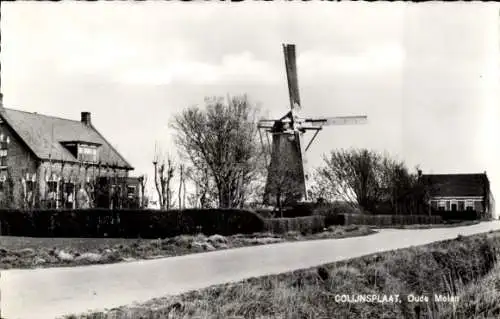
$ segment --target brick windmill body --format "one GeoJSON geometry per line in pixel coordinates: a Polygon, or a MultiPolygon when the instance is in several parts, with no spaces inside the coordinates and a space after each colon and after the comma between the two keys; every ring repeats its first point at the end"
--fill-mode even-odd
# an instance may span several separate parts
{"type": "MultiPolygon", "coordinates": [[[[270,158],[264,196],[264,203],[270,205],[288,205],[303,201],[310,200],[308,192],[309,188],[309,178],[305,154],[323,126],[332,125],[365,124],[368,116],[348,116],[317,118],[305,118],[300,116],[301,107],[298,84],[296,64],[295,45],[289,44],[283,46],[290,102],[290,111],[279,119],[261,119],[258,125],[260,134],[264,130],[267,137],[272,136],[272,143],[267,139],[268,152],[270,153],[270,158]],[[309,142],[305,145],[304,136],[307,131],[316,131],[309,142]]],[[[264,142],[261,134],[261,141],[264,142]]]]}

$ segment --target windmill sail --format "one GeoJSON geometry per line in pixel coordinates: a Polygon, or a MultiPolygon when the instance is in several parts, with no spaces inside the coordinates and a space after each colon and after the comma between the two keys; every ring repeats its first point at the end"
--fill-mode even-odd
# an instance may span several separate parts
{"type": "Polygon", "coordinates": [[[289,93],[290,102],[290,106],[291,110],[299,111],[301,109],[301,105],[299,92],[296,62],[295,45],[290,44],[286,45],[283,45],[284,52],[285,58],[285,63],[287,78],[289,93]]]}
{"type": "Polygon", "coordinates": [[[328,125],[345,125],[366,124],[367,122],[367,116],[340,116],[336,117],[332,117],[316,119],[306,119],[305,122],[314,123],[315,123],[319,124],[323,126],[328,125]]]}
{"type": "Polygon", "coordinates": [[[301,105],[298,82],[295,47],[293,44],[284,44],[283,47],[290,104],[290,109],[283,117],[271,120],[262,118],[258,123],[259,130],[264,129],[267,137],[272,136],[272,146],[269,150],[271,154],[268,169],[264,197],[264,203],[274,205],[291,204],[303,200],[310,200],[308,192],[309,188],[308,167],[305,153],[324,125],[340,125],[363,124],[367,122],[367,116],[352,116],[326,117],[310,119],[300,117],[301,105]],[[308,144],[304,144],[303,135],[307,130],[315,130],[316,132],[308,144]]]}

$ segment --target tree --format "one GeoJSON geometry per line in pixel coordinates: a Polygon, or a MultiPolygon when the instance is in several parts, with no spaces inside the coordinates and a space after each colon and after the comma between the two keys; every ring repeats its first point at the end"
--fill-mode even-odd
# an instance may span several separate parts
{"type": "Polygon", "coordinates": [[[174,161],[169,154],[165,162],[165,158],[157,153],[153,161],[154,169],[154,181],[159,200],[160,208],[168,210],[172,207],[172,200],[173,194],[171,188],[171,183],[173,176],[174,178],[175,166],[174,161]]]}
{"type": "Polygon", "coordinates": [[[359,150],[348,150],[332,151],[329,157],[325,156],[323,158],[325,165],[317,169],[315,176],[315,189],[318,196],[327,199],[339,198],[354,205],[356,204],[365,209],[370,210],[374,208],[374,204],[379,201],[380,195],[380,179],[379,181],[381,166],[380,155],[374,152],[365,149],[359,150]]]}
{"type": "Polygon", "coordinates": [[[178,168],[179,172],[179,182],[178,197],[179,209],[185,209],[186,207],[186,199],[187,195],[186,186],[186,181],[189,177],[190,171],[189,167],[184,164],[180,164],[178,168]]]}
{"type": "Polygon", "coordinates": [[[410,215],[423,213],[428,201],[428,189],[421,179],[421,172],[417,166],[414,173],[411,172],[402,161],[398,161],[392,160],[387,157],[383,159],[382,166],[382,174],[384,178],[384,184],[386,192],[385,200],[390,202],[391,211],[397,214],[408,214],[410,215]]]}
{"type": "MultiPolygon", "coordinates": [[[[241,207],[247,198],[249,185],[257,178],[259,165],[261,165],[262,149],[258,139],[258,130],[256,124],[257,108],[250,103],[246,96],[241,96],[226,99],[214,97],[205,99],[205,109],[194,106],[183,111],[175,116],[171,125],[176,132],[176,143],[182,158],[191,161],[191,175],[199,178],[197,185],[203,187],[213,184],[216,190],[216,200],[219,207],[241,207]]],[[[201,194],[208,195],[206,187],[201,194]]]]}
{"type": "Polygon", "coordinates": [[[328,157],[324,156],[325,165],[316,170],[314,177],[315,182],[313,189],[317,197],[328,199],[341,199],[354,205],[358,205],[366,210],[373,212],[389,209],[390,213],[403,214],[415,214],[420,213],[427,203],[428,190],[422,181],[417,166],[417,173],[411,173],[403,162],[392,159],[388,154],[382,154],[365,149],[353,149],[349,150],[332,151],[328,157]]]}
{"type": "Polygon", "coordinates": [[[142,174],[138,179],[140,186],[140,204],[139,202],[140,208],[144,208],[147,207],[147,199],[145,195],[145,189],[147,184],[148,178],[146,174],[142,174]]]}
{"type": "Polygon", "coordinates": [[[207,166],[196,168],[198,167],[186,167],[184,171],[185,179],[190,180],[194,184],[195,188],[195,193],[188,196],[189,200],[189,205],[192,207],[209,208],[217,206],[217,202],[218,194],[212,178],[211,177],[209,169],[207,166]]]}

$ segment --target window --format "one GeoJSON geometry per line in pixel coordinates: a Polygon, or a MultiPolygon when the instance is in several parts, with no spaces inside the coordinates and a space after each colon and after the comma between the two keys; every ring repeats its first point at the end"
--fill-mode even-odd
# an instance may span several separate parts
{"type": "Polygon", "coordinates": [[[29,180],[27,181],[26,182],[26,189],[28,193],[31,192],[35,191],[34,190],[34,181],[29,180]]]}
{"type": "Polygon", "coordinates": [[[26,183],[26,199],[28,203],[32,203],[34,196],[35,182],[31,180],[27,180],[26,183]]]}
{"type": "Polygon", "coordinates": [[[79,145],[78,148],[78,160],[80,160],[84,162],[93,162],[91,163],[97,162],[97,148],[93,146],[79,145]]]}
{"type": "Polygon", "coordinates": [[[465,201],[461,200],[459,201],[458,202],[458,211],[462,211],[465,210],[465,201]]]}
{"type": "Polygon", "coordinates": [[[452,211],[457,211],[458,207],[458,202],[456,200],[452,200],[451,203],[451,207],[450,207],[452,211]]]}
{"type": "Polygon", "coordinates": [[[465,203],[465,209],[468,211],[474,210],[474,201],[472,200],[466,200],[465,203]]]}
{"type": "Polygon", "coordinates": [[[47,183],[47,187],[48,199],[53,200],[57,199],[57,181],[48,181],[47,183]]]}
{"type": "Polygon", "coordinates": [[[129,198],[133,198],[135,195],[136,190],[136,186],[128,186],[127,189],[127,197],[129,198]]]}
{"type": "Polygon", "coordinates": [[[56,192],[57,190],[57,182],[55,181],[48,181],[47,184],[48,188],[48,192],[51,193],[56,192]]]}
{"type": "Polygon", "coordinates": [[[7,165],[7,149],[0,149],[0,167],[6,167],[7,165]]]}
{"type": "Polygon", "coordinates": [[[64,200],[66,209],[67,208],[73,208],[74,196],[74,184],[69,182],[68,183],[64,183],[63,191],[64,189],[63,196],[64,200]]]}
{"type": "Polygon", "coordinates": [[[446,210],[447,202],[443,200],[439,200],[438,203],[438,210],[443,211],[445,211],[446,210]]]}

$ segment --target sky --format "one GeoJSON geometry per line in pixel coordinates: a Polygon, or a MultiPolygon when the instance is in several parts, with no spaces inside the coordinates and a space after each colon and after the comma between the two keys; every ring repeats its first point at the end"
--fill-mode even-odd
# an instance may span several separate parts
{"type": "Polygon", "coordinates": [[[262,3],[162,2],[144,2],[12,2],[2,4],[1,85],[5,107],[79,120],[81,111],[91,111],[93,124],[135,168],[134,175],[153,174],[152,162],[156,143],[165,152],[176,153],[172,133],[167,126],[173,115],[192,105],[203,105],[204,97],[246,94],[271,117],[280,117],[288,111],[289,105],[282,48],[282,43],[296,44],[298,77],[303,115],[310,116],[368,115],[368,125],[326,127],[306,153],[311,167],[322,164],[322,153],[341,148],[368,148],[388,153],[413,167],[418,164],[424,173],[475,173],[487,171],[495,197],[500,199],[500,177],[498,145],[500,36],[499,5],[492,3],[371,3],[287,2],[262,3]]]}

